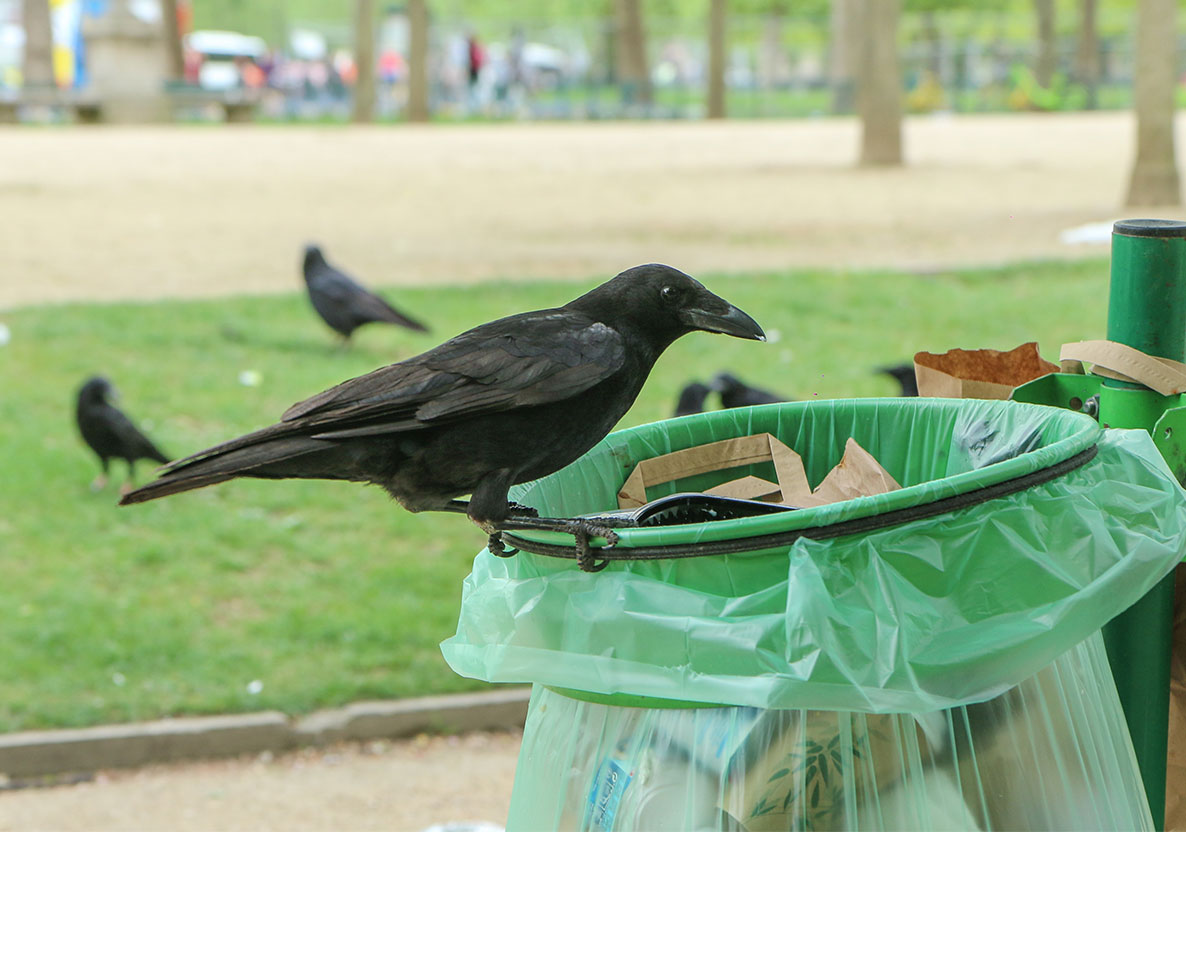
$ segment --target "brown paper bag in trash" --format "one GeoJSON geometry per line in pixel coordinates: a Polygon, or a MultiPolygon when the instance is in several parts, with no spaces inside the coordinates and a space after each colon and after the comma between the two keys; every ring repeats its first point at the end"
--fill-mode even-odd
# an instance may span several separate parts
{"type": "Polygon", "coordinates": [[[1166,784],[1165,831],[1186,832],[1186,565],[1180,564],[1176,570],[1170,693],[1166,784]]]}
{"type": "Polygon", "coordinates": [[[860,496],[878,494],[900,488],[898,484],[873,457],[850,438],[842,458],[815,490],[810,489],[801,456],[770,434],[758,434],[713,442],[640,461],[617,494],[619,509],[639,508],[647,503],[647,489],[653,486],[709,472],[768,462],[774,464],[777,482],[771,482],[751,475],[731,480],[705,490],[707,494],[764,501],[796,508],[813,507],[860,496]]]}
{"type": "Polygon", "coordinates": [[[914,361],[919,397],[1007,400],[1015,387],[1042,376],[1060,371],[1059,365],[1043,359],[1039,354],[1037,342],[1028,342],[1010,351],[953,349],[943,354],[935,354],[923,351],[916,353],[914,361]]]}

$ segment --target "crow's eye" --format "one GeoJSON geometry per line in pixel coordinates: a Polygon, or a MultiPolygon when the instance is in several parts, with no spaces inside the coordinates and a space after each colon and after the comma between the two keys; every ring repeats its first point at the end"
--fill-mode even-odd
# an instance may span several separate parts
{"type": "Polygon", "coordinates": [[[671,301],[677,297],[677,291],[675,287],[669,285],[662,287],[660,292],[661,296],[664,300],[671,301]]]}

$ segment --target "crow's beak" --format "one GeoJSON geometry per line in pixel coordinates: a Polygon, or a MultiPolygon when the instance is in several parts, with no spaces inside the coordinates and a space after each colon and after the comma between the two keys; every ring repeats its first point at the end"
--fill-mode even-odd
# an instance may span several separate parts
{"type": "Polygon", "coordinates": [[[699,330],[724,334],[746,339],[765,341],[766,337],[760,326],[747,314],[731,304],[724,304],[725,309],[721,311],[703,309],[698,307],[686,307],[681,312],[689,328],[699,330]]]}

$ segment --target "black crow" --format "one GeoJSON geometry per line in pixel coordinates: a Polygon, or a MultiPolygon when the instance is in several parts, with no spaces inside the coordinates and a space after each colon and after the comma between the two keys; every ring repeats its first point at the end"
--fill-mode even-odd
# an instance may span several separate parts
{"type": "Polygon", "coordinates": [[[169,459],[119,410],[108,400],[116,395],[111,383],[103,377],[96,376],[87,380],[78,391],[76,410],[77,423],[83,440],[96,454],[101,462],[102,473],[92,484],[92,488],[99,489],[106,485],[110,458],[121,458],[128,464],[128,477],[122,488],[128,488],[133,480],[135,460],[150,459],[159,464],[167,463],[169,459]]]}
{"type": "Polygon", "coordinates": [[[384,322],[396,324],[416,331],[427,332],[429,328],[398,310],[381,297],[367,290],[348,276],[327,263],[319,247],[310,245],[305,248],[303,263],[303,273],[311,303],[326,324],[348,341],[356,328],[370,322],[384,322]]]}
{"type": "Polygon", "coordinates": [[[508,523],[525,528],[528,521],[583,536],[613,534],[592,530],[587,520],[547,520],[508,502],[508,487],[548,475],[577,459],[604,437],[632,405],[660,354],[676,339],[697,329],[764,341],[764,333],[753,319],[677,269],[653,264],[632,268],[562,307],[518,314],[469,330],[424,353],[355,378],[290,407],[278,423],[170,464],[158,480],[126,495],[121,504],[143,501],[240,477],[341,479],[379,484],[409,511],[462,511],[492,535],[508,523]]]}
{"type": "Polygon", "coordinates": [[[681,391],[678,399],[674,416],[676,417],[699,413],[706,410],[706,402],[711,389],[708,385],[700,382],[693,382],[684,387],[681,391]]]}
{"type": "Polygon", "coordinates": [[[788,399],[772,392],[749,386],[733,375],[726,373],[720,373],[713,380],[711,388],[719,393],[723,407],[727,409],[745,406],[784,402],[788,399]]]}
{"type": "Polygon", "coordinates": [[[890,367],[878,368],[876,372],[890,376],[896,379],[900,385],[900,397],[919,396],[915,367],[912,363],[904,363],[890,367]]]}

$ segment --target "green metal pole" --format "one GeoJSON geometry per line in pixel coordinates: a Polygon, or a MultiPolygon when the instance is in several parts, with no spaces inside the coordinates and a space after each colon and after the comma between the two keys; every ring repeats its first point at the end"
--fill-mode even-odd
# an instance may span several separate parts
{"type": "MultiPolygon", "coordinates": [[[[1186,221],[1135,219],[1116,222],[1113,231],[1107,338],[1154,356],[1186,363],[1186,221]]],[[[1132,607],[1105,626],[1103,632],[1109,658],[1135,750],[1156,828],[1164,829],[1164,817],[1174,579],[1173,572],[1132,607]]],[[[1163,411],[1177,403],[1177,397],[1165,397],[1142,386],[1106,378],[1101,386],[1099,418],[1104,427],[1143,428],[1150,432],[1163,411]]]]}

